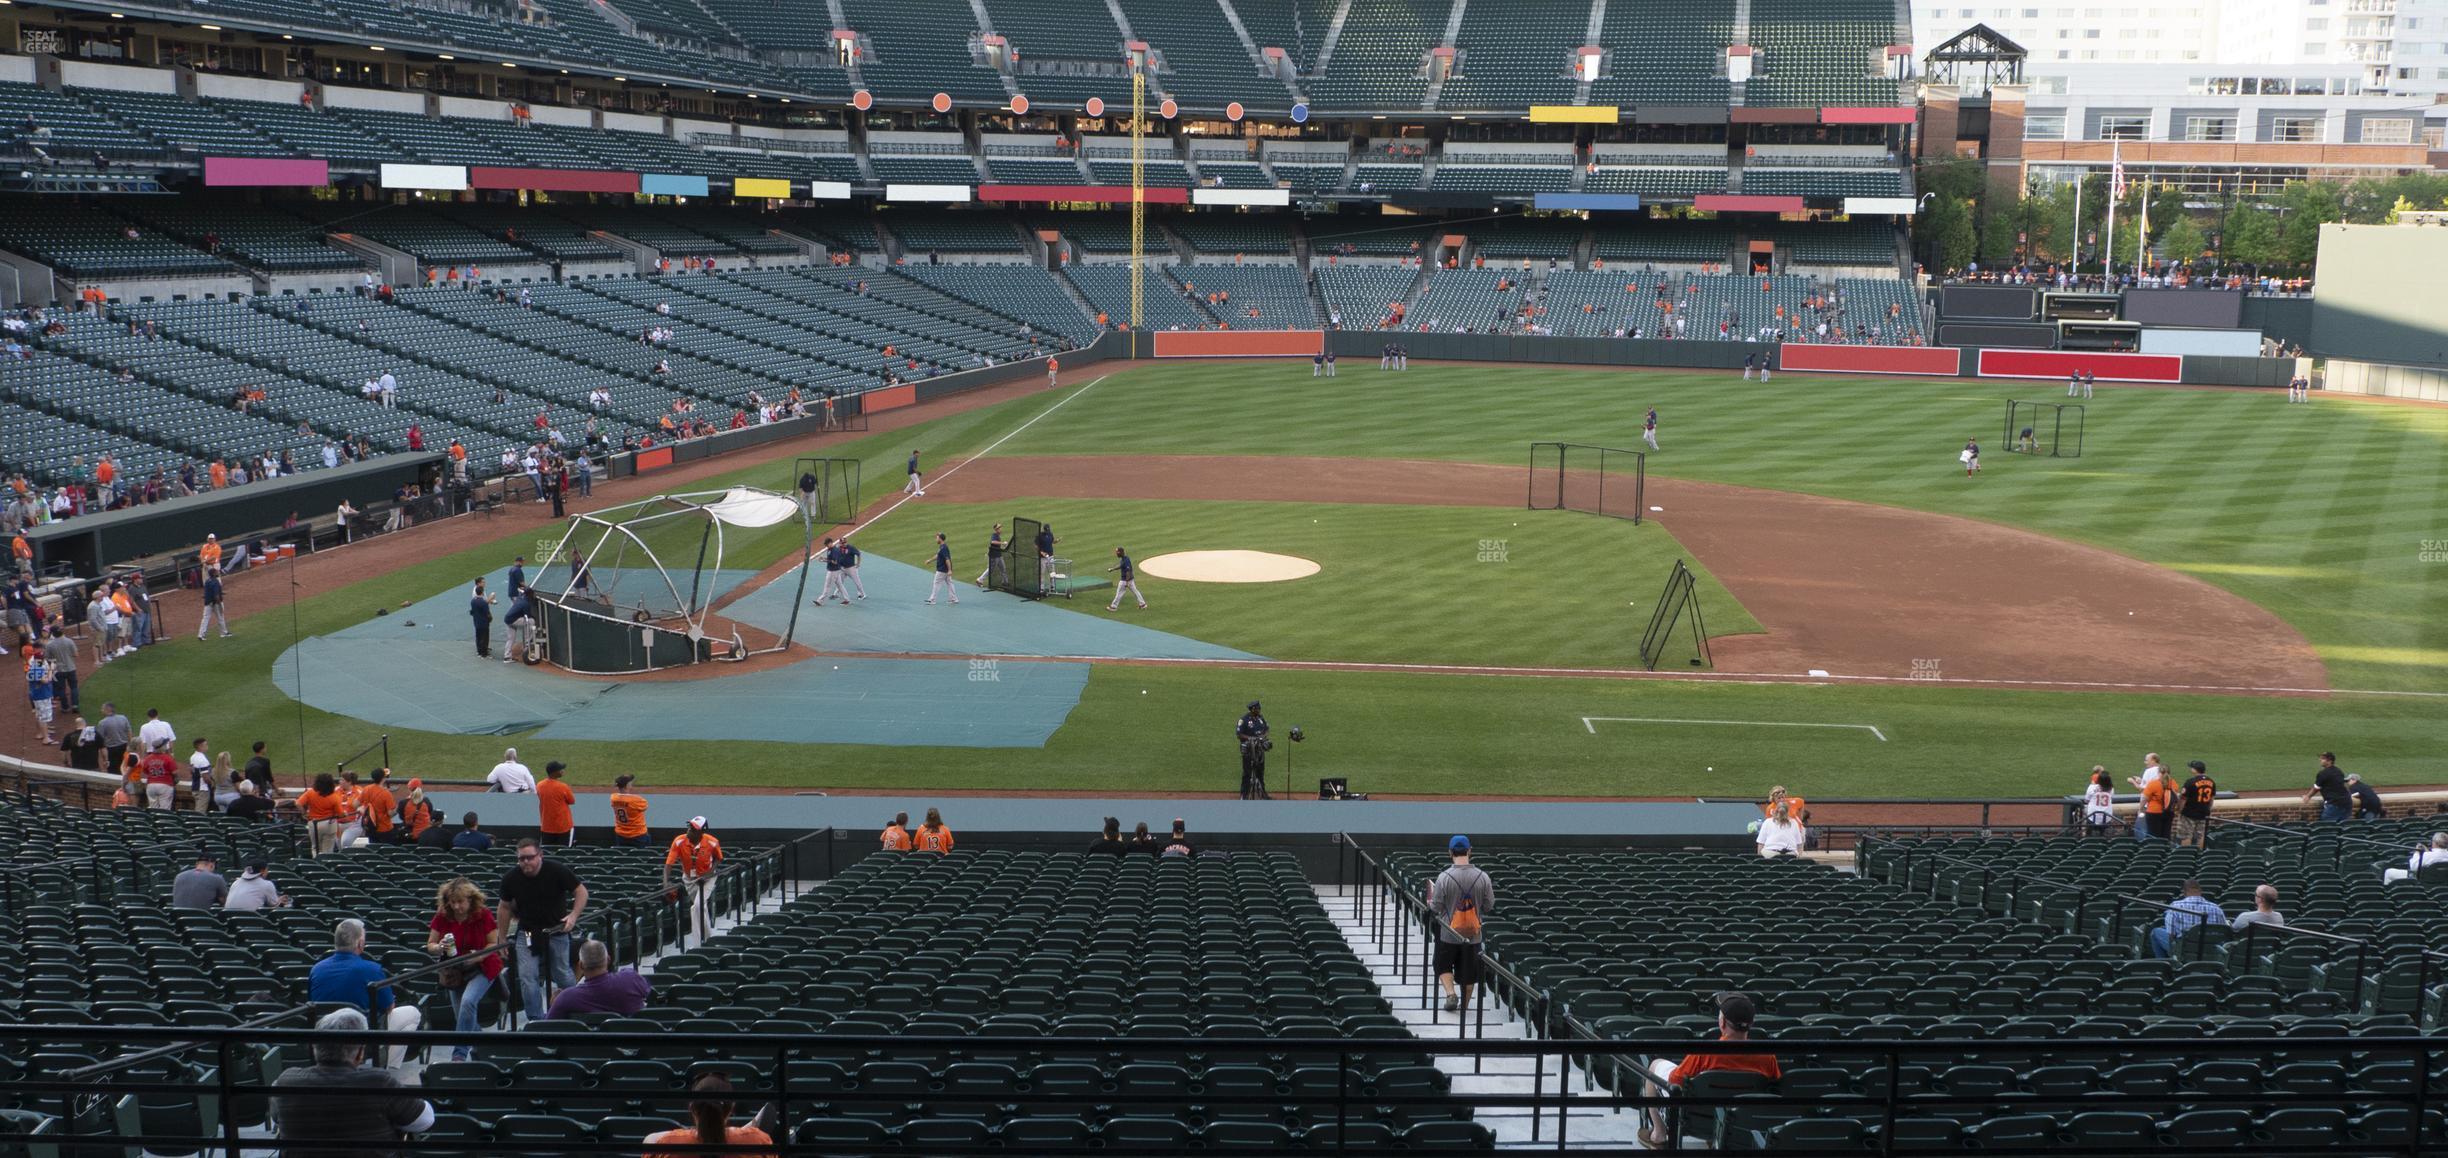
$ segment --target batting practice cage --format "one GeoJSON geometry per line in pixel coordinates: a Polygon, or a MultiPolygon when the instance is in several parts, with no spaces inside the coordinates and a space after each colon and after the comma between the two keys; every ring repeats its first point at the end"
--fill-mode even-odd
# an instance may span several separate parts
{"type": "Polygon", "coordinates": [[[1536,510],[1570,510],[1642,521],[1644,512],[1645,456],[1643,452],[1575,443],[1541,442],[1530,445],[1527,509],[1536,510]]]}
{"type": "Polygon", "coordinates": [[[2004,432],[2005,444],[2010,451],[2044,457],[2079,458],[2082,452],[2085,410],[2082,405],[2040,401],[2008,400],[2004,432]]]}
{"type": "Polygon", "coordinates": [[[533,587],[544,658],[570,671],[593,674],[639,672],[716,660],[735,661],[790,645],[813,554],[814,527],[799,497],[756,488],[736,487],[726,491],[669,495],[570,519],[560,543],[540,563],[533,587]],[[796,582],[791,618],[780,636],[729,622],[714,613],[736,586],[777,556],[776,539],[799,555],[796,582]]]}
{"type": "Polygon", "coordinates": [[[794,461],[789,491],[798,496],[810,519],[818,525],[854,524],[861,508],[861,465],[859,459],[803,457],[794,461]]]}

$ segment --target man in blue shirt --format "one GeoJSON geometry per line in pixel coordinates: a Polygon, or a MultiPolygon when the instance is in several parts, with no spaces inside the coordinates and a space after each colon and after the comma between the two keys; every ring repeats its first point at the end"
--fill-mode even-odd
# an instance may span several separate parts
{"type": "Polygon", "coordinates": [[[913,449],[910,453],[906,464],[907,482],[905,486],[905,494],[920,497],[926,492],[922,489],[919,457],[919,453],[913,449]]]}
{"type": "Polygon", "coordinates": [[[492,839],[489,834],[482,832],[479,827],[479,815],[473,811],[467,811],[462,818],[463,829],[452,838],[450,847],[456,849],[488,850],[492,845],[492,839]]]}
{"type": "Polygon", "coordinates": [[[934,572],[930,587],[930,594],[926,601],[929,606],[936,602],[936,595],[939,591],[948,594],[953,605],[957,605],[959,601],[950,575],[951,553],[946,536],[942,533],[937,533],[934,560],[934,572]]]}
{"type": "Polygon", "coordinates": [[[510,601],[503,611],[502,623],[509,632],[503,663],[524,659],[527,650],[533,639],[533,612],[529,589],[522,586],[513,588],[510,601]]]}
{"type": "Polygon", "coordinates": [[[1148,605],[1135,582],[1135,568],[1125,549],[1118,546],[1115,550],[1117,565],[1110,570],[1119,574],[1114,597],[1109,606],[1108,611],[1118,611],[1125,591],[1137,601],[1138,609],[1146,609],[1148,605]]]}
{"type": "MultiPolygon", "coordinates": [[[[310,973],[309,1001],[345,1005],[366,1013],[369,1026],[382,1026],[394,1032],[412,1032],[422,1025],[418,1009],[398,1006],[393,990],[388,984],[385,969],[363,956],[366,938],[364,925],[356,919],[342,919],[334,929],[334,951],[315,964],[310,973]]],[[[408,1047],[395,1044],[386,1051],[389,1066],[397,1069],[408,1047]]]]}
{"type": "Polygon", "coordinates": [[[840,543],[843,561],[843,573],[849,585],[855,589],[857,598],[864,600],[865,596],[860,570],[862,559],[862,553],[856,545],[845,538],[840,543]]]}
{"type": "Polygon", "coordinates": [[[845,552],[835,538],[828,536],[825,540],[821,556],[825,569],[825,573],[819,596],[814,602],[816,606],[824,606],[828,600],[838,598],[846,606],[849,602],[849,596],[843,585],[843,573],[845,565],[845,552]]]}
{"type": "Polygon", "coordinates": [[[2200,882],[2186,879],[2182,887],[2182,895],[2172,902],[2164,917],[2163,926],[2150,932],[2149,941],[2153,955],[2164,959],[2173,956],[2175,942],[2193,929],[2206,923],[2221,926],[2227,925],[2228,919],[2219,905],[2203,896],[2200,882]]]}
{"type": "Polygon", "coordinates": [[[524,555],[514,556],[514,562],[509,571],[507,579],[509,591],[514,595],[526,588],[526,577],[524,569],[524,555]]]}

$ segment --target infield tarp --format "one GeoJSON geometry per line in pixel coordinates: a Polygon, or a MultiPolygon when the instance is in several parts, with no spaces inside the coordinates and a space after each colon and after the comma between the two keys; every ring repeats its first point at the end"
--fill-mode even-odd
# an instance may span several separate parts
{"type": "MultiPolygon", "coordinates": [[[[279,658],[272,673],[276,687],[314,708],[388,727],[470,735],[535,733],[542,739],[635,740],[756,740],[780,742],[985,747],[1041,747],[1076,705],[1088,676],[1088,664],[1060,663],[822,657],[775,669],[728,675],[720,664],[709,679],[612,681],[571,676],[552,668],[480,659],[474,654],[468,588],[456,587],[405,608],[294,646],[279,658]]],[[[748,572],[720,572],[715,581],[724,590],[748,577],[748,572]]],[[[496,622],[492,638],[498,658],[509,633],[496,622]]],[[[488,589],[505,584],[506,574],[488,576],[488,589]]]]}

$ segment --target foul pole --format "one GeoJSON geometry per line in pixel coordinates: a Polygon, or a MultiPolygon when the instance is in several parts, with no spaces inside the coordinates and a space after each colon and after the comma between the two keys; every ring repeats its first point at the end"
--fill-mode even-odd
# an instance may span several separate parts
{"type": "Polygon", "coordinates": [[[1130,239],[1131,251],[1129,324],[1131,332],[1129,352],[1134,359],[1137,354],[1137,339],[1142,324],[1145,208],[1144,159],[1146,77],[1144,55],[1134,50],[1130,58],[1132,86],[1130,239]]]}

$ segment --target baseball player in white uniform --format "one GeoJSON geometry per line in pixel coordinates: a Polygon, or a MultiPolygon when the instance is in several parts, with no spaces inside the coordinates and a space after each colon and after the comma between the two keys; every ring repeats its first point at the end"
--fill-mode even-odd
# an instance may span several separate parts
{"type": "Polygon", "coordinates": [[[1644,419],[1643,440],[1651,451],[1658,451],[1659,447],[1656,436],[1658,421],[1657,411],[1653,407],[1648,409],[1644,419]]]}

